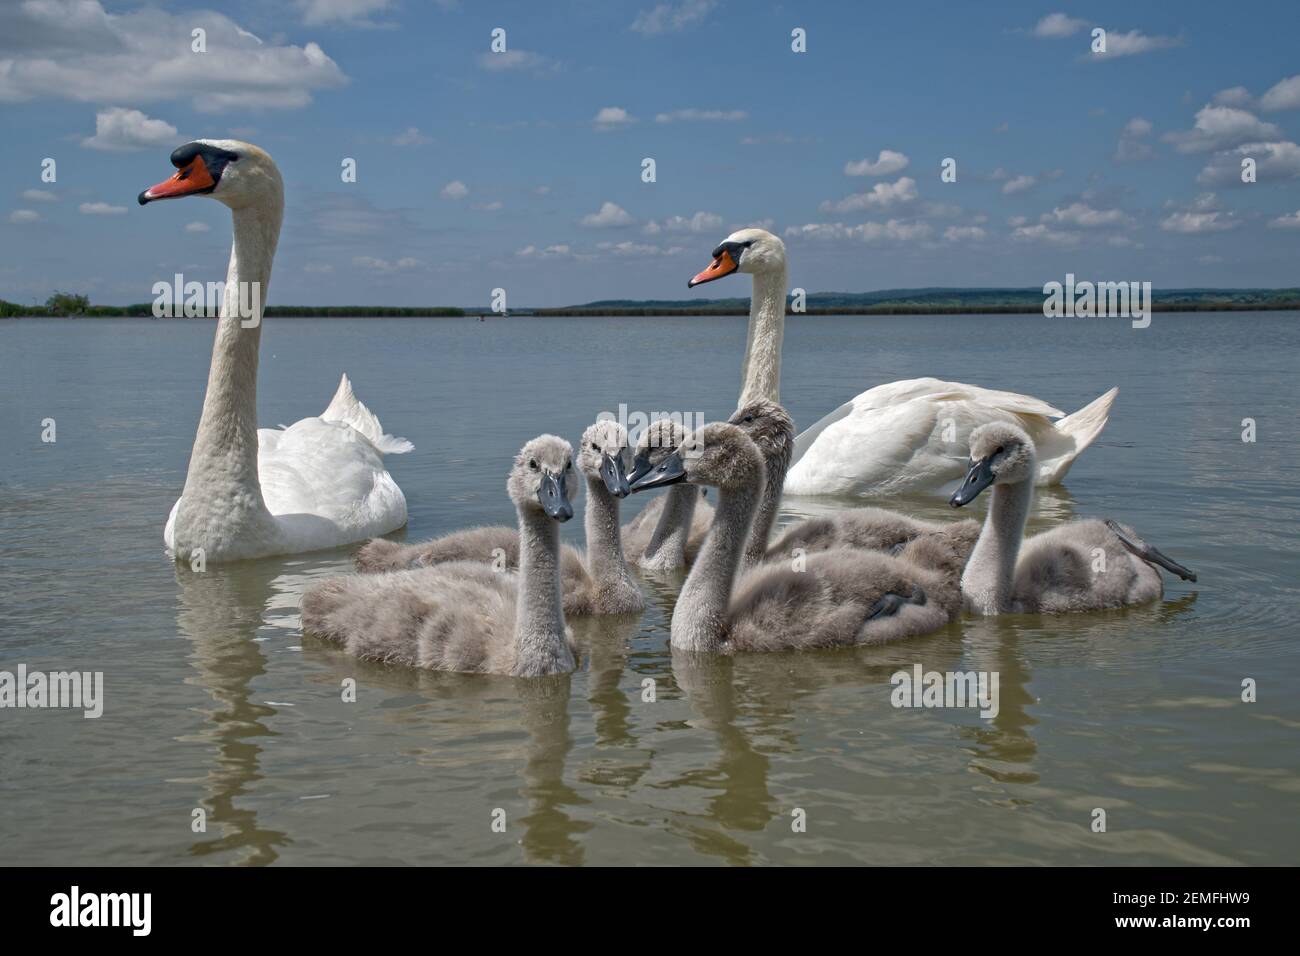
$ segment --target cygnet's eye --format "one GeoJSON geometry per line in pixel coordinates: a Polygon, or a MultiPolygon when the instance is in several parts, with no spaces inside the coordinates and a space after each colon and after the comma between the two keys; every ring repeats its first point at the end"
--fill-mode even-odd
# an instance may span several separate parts
{"type": "Polygon", "coordinates": [[[529,468],[534,471],[538,470],[538,464],[536,459],[530,459],[529,464],[529,468]]]}
{"type": "Polygon", "coordinates": [[[754,417],[751,413],[751,415],[746,415],[742,420],[743,423],[751,423],[754,421],[754,417]]]}
{"type": "Polygon", "coordinates": [[[571,460],[566,462],[566,471],[571,471],[572,469],[572,462],[571,460]]]}
{"type": "Polygon", "coordinates": [[[995,454],[1003,454],[1005,450],[1005,446],[1000,446],[995,450],[995,454]]]}

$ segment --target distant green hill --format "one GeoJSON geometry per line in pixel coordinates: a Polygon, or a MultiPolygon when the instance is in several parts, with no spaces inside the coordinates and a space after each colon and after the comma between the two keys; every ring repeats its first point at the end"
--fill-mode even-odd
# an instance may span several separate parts
{"type": "MultiPolygon", "coordinates": [[[[1041,310],[1044,299],[1042,288],[929,288],[891,289],[860,293],[823,292],[807,294],[805,305],[810,313],[852,313],[997,311],[1016,312],[1041,310]]],[[[1191,310],[1290,309],[1300,308],[1300,288],[1270,289],[1229,289],[1190,288],[1186,289],[1152,289],[1153,306],[1162,310],[1179,309],[1191,310]]],[[[537,309],[538,315],[653,314],[748,313],[749,298],[662,300],[603,300],[557,309],[537,309]]]]}

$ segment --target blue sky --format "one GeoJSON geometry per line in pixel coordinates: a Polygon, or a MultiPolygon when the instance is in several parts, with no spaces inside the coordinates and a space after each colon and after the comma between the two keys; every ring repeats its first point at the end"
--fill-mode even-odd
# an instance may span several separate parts
{"type": "Polygon", "coordinates": [[[0,8],[0,299],[42,301],[54,288],[88,293],[97,303],[149,302],[153,283],[178,271],[202,280],[223,278],[230,240],[229,212],[203,197],[138,207],[135,194],[169,174],[168,152],[192,138],[234,136],[259,144],[275,157],[287,182],[286,221],[268,300],[274,304],[484,304],[498,286],[515,306],[575,303],[605,298],[683,298],[748,294],[747,282],[686,291],[714,245],[735,227],[761,223],[787,240],[793,284],[815,292],[925,286],[1038,286],[1072,272],[1082,278],[1149,281],[1160,287],[1300,285],[1300,3],[1262,3],[769,3],[762,0],[557,0],[517,3],[422,0],[251,0],[217,4],[12,0],[0,8]],[[1094,26],[1108,30],[1108,56],[1088,53],[1094,26]],[[1257,159],[1258,182],[1240,183],[1241,156],[1257,159]],[[57,159],[57,183],[40,181],[42,158],[57,159]],[[357,183],[340,181],[342,158],[357,159],[357,183]],[[957,182],[940,182],[942,158],[957,159],[957,182]],[[192,28],[206,29],[208,53],[191,52],[192,28]],[[507,54],[489,52],[493,28],[505,29],[507,54]],[[807,30],[807,53],[791,52],[793,28],[807,30]],[[657,182],[641,182],[642,158],[655,158],[657,182]]]}

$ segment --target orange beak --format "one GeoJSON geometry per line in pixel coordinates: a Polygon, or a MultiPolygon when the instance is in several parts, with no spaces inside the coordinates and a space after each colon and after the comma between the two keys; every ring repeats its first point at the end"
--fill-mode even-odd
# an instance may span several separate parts
{"type": "Polygon", "coordinates": [[[721,254],[716,258],[708,268],[694,276],[688,283],[688,288],[692,288],[698,285],[715,280],[733,272],[738,268],[737,262],[733,259],[728,251],[723,250],[721,254]]]}
{"type": "Polygon", "coordinates": [[[215,186],[215,182],[211,176],[202,157],[196,156],[188,165],[180,169],[170,178],[153,186],[139,194],[138,201],[142,205],[155,200],[174,198],[190,194],[211,191],[215,186]]]}

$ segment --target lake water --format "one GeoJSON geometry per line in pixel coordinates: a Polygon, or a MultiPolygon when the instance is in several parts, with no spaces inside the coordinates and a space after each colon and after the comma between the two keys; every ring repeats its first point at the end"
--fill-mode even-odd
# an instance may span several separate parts
{"type": "MultiPolygon", "coordinates": [[[[0,864],[524,863],[1295,864],[1300,843],[1300,664],[1297,657],[1300,443],[1295,382],[1300,326],[1294,313],[1157,314],[1146,331],[1120,320],[989,317],[792,317],[786,331],[782,397],[801,428],[868,386],[923,374],[1027,392],[1072,411],[1115,384],[1122,389],[1107,429],[1058,490],[1038,498],[1031,531],[1076,515],[1120,517],[1201,575],[1198,584],[1167,581],[1164,601],[1133,610],[1053,618],[964,619],[927,638],[879,649],[691,661],[669,652],[668,623],[679,580],[646,580],[650,607],[639,620],[574,622],[585,660],[573,676],[541,681],[420,673],[360,663],[298,631],[297,603],[305,585],[351,567],[349,550],[230,565],[197,574],[174,566],[162,551],[162,523],[180,490],[200,408],[214,327],[203,320],[0,320],[0,670],[103,670],[106,702],[97,721],[68,710],[0,710],[0,864]],[[1000,673],[1000,714],[892,708],[890,674],[920,664],[927,670],[991,670],[1000,673]],[[341,681],[357,680],[357,702],[341,701],[341,681]],[[1257,681],[1257,703],[1240,701],[1244,679],[1257,681]],[[57,442],[40,441],[45,418],[55,419],[57,442]],[[1243,418],[1256,421],[1257,441],[1242,442],[1243,418]],[[1106,833],[1092,832],[1095,808],[1106,811],[1106,833]],[[204,812],[207,832],[193,832],[194,810],[204,812]],[[655,702],[642,701],[644,680],[654,680],[655,702]]],[[[527,438],[549,430],[575,440],[601,410],[683,410],[723,418],[735,407],[745,319],[690,318],[268,320],[262,343],[260,422],[267,427],[321,412],[344,370],[389,432],[411,438],[417,451],[388,461],[410,504],[409,540],[514,517],[502,485],[512,455],[527,438]]],[[[938,493],[898,503],[924,515],[952,517],[938,493]]],[[[828,505],[787,500],[783,522],[828,505]]]]}

